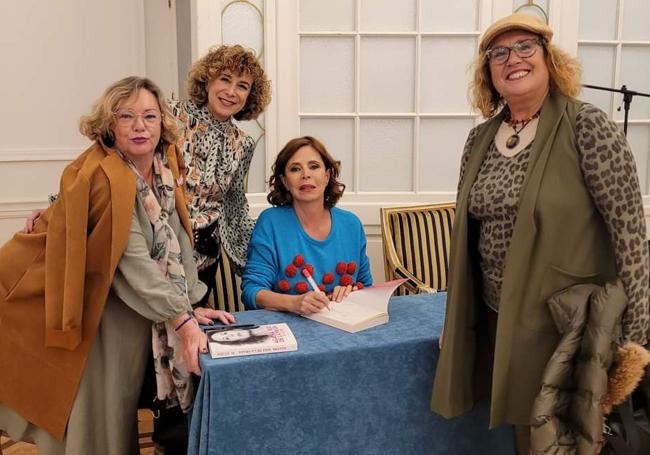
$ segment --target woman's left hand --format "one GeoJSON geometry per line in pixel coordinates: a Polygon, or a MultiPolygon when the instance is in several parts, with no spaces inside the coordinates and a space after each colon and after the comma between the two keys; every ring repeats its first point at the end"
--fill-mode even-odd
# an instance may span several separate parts
{"type": "Polygon", "coordinates": [[[356,286],[349,285],[347,286],[336,286],[332,292],[331,297],[331,301],[341,302],[343,298],[347,297],[351,292],[358,290],[356,286]]]}
{"type": "Polygon", "coordinates": [[[208,342],[206,334],[201,330],[195,318],[184,324],[177,332],[182,341],[183,349],[183,357],[188,371],[197,375],[201,374],[199,362],[199,353],[204,353],[208,352],[208,342]]]}
{"type": "Polygon", "coordinates": [[[199,307],[194,310],[193,312],[196,319],[199,324],[209,325],[213,324],[214,320],[219,320],[222,324],[228,325],[235,322],[235,316],[228,312],[221,310],[217,310],[209,308],[199,307]]]}

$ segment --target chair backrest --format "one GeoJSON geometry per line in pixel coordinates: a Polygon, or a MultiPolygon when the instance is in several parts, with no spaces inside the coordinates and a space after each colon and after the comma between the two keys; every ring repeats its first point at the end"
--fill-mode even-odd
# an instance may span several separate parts
{"type": "MultiPolygon", "coordinates": [[[[401,207],[381,208],[381,223],[385,273],[387,280],[402,278],[416,278],[413,281],[431,290],[447,290],[447,274],[449,261],[451,232],[455,215],[455,203],[445,203],[441,204],[401,207]]],[[[418,292],[412,284],[406,283],[397,291],[400,295],[418,292]]]]}
{"type": "Polygon", "coordinates": [[[235,274],[227,254],[222,248],[218,262],[218,266],[216,272],[216,297],[215,308],[231,312],[246,310],[241,300],[241,277],[235,274]]]}

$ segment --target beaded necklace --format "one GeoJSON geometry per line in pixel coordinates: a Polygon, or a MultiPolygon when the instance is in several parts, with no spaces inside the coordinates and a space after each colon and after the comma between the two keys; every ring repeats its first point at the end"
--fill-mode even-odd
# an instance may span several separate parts
{"type": "Polygon", "coordinates": [[[540,111],[537,111],[534,115],[526,119],[522,120],[513,120],[511,117],[511,113],[508,114],[508,118],[504,121],[511,126],[514,131],[514,133],[507,139],[505,144],[508,149],[512,149],[516,147],[520,142],[520,138],[519,133],[533,120],[540,116],[540,111]],[[521,124],[521,127],[517,128],[517,124],[521,124]]]}

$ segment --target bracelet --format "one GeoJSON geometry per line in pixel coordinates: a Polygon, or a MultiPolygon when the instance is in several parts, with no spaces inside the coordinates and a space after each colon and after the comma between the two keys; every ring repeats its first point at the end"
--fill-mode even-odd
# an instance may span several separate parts
{"type": "Polygon", "coordinates": [[[188,314],[187,318],[181,322],[178,326],[176,326],[174,330],[177,331],[181,329],[185,324],[195,318],[194,317],[194,316],[190,314],[188,314]]]}

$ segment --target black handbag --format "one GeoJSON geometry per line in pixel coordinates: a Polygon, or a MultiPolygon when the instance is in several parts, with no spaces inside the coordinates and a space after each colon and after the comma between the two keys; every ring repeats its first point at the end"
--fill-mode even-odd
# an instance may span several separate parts
{"type": "Polygon", "coordinates": [[[220,255],[220,244],[218,234],[217,224],[216,222],[204,228],[197,229],[193,231],[194,249],[199,253],[206,256],[216,258],[220,255]]]}
{"type": "Polygon", "coordinates": [[[606,418],[610,433],[601,454],[606,455],[650,455],[650,368],[648,368],[644,378],[629,398],[613,409],[612,413],[606,418]]]}

